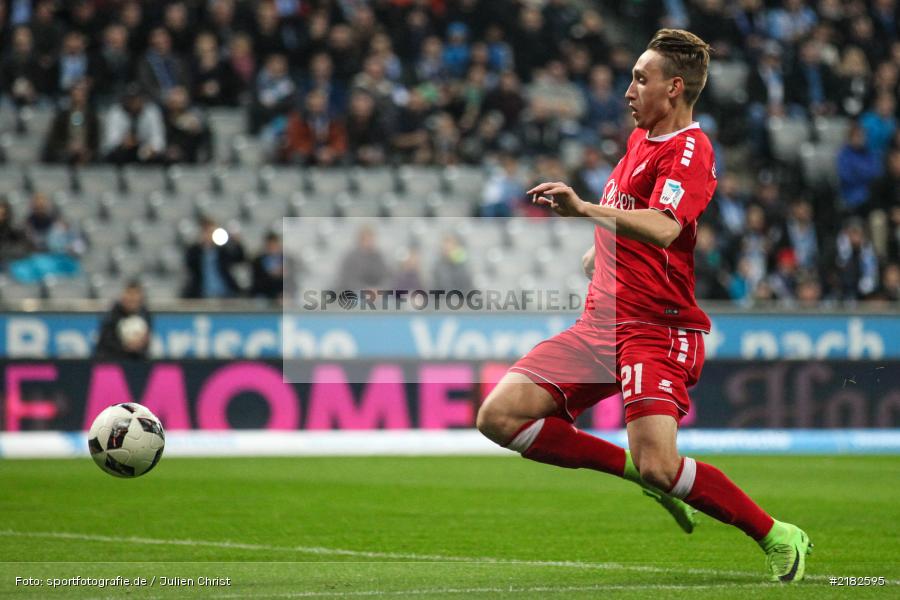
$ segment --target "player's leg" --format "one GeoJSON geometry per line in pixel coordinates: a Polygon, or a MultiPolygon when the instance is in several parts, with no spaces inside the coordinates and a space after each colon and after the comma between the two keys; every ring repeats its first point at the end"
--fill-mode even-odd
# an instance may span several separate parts
{"type": "Polygon", "coordinates": [[[660,414],[648,414],[627,422],[628,439],[635,463],[644,480],[722,522],[736,526],[756,541],[767,554],[767,563],[773,581],[792,581],[802,579],[805,571],[805,556],[809,553],[810,543],[805,533],[795,526],[776,521],[761,508],[740,488],[716,467],[688,457],[680,457],[676,447],[677,416],[669,413],[671,404],[658,400],[660,414]]]}
{"type": "Polygon", "coordinates": [[[588,468],[624,477],[626,462],[626,451],[622,448],[579,430],[559,414],[565,414],[552,393],[521,372],[510,371],[506,374],[485,400],[477,416],[477,428],[487,437],[498,444],[520,453],[524,458],[567,468],[588,468]]]}

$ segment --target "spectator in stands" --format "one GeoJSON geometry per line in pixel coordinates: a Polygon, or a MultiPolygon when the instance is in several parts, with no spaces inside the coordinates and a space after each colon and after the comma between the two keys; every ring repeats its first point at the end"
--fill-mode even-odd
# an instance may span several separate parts
{"type": "Polygon", "coordinates": [[[0,200],[0,271],[4,270],[8,261],[18,259],[27,254],[31,247],[26,231],[15,223],[14,212],[8,199],[3,196],[0,200]]]}
{"type": "Polygon", "coordinates": [[[444,64],[443,44],[439,37],[435,36],[430,36],[424,40],[421,51],[415,65],[415,71],[416,79],[420,82],[427,82],[438,84],[449,78],[449,72],[444,64]]]}
{"type": "Polygon", "coordinates": [[[504,131],[512,132],[517,130],[521,122],[520,118],[526,106],[526,100],[522,94],[519,80],[514,71],[509,70],[501,72],[498,85],[493,89],[488,91],[483,104],[483,109],[486,113],[497,111],[503,116],[503,125],[504,131]]]}
{"type": "Polygon", "coordinates": [[[152,163],[161,161],[166,147],[165,125],[162,113],[158,106],[145,98],[138,85],[130,84],[126,89],[119,104],[114,105],[107,113],[104,123],[101,151],[106,160],[117,164],[132,163],[152,163]]]}
{"type": "Polygon", "coordinates": [[[99,150],[99,118],[90,101],[90,92],[88,82],[83,80],[71,86],[67,105],[59,110],[54,117],[46,137],[43,152],[43,160],[47,162],[83,165],[96,160],[99,150]]]}
{"type": "Polygon", "coordinates": [[[283,297],[285,268],[285,259],[280,236],[274,232],[268,232],[265,237],[263,251],[251,262],[251,272],[252,280],[250,293],[252,297],[265,298],[274,301],[279,301],[283,297]]]}
{"type": "Polygon", "coordinates": [[[54,80],[56,93],[62,95],[67,94],[71,87],[80,81],[86,79],[93,82],[97,74],[95,63],[89,56],[87,50],[87,42],[84,35],[76,31],[71,31],[64,36],[61,53],[55,68],[54,80]]]}
{"type": "Polygon", "coordinates": [[[421,164],[427,164],[432,160],[432,156],[428,128],[428,121],[433,111],[420,88],[413,88],[410,92],[407,104],[400,109],[391,141],[392,151],[400,161],[421,164]]]}
{"type": "Polygon", "coordinates": [[[782,7],[770,10],[768,14],[768,32],[770,37],[783,43],[794,44],[809,34],[818,20],[815,12],[811,7],[807,6],[805,0],[782,0],[782,7]]]}
{"type": "Polygon", "coordinates": [[[830,67],[824,63],[822,55],[822,45],[816,39],[810,39],[802,44],[796,61],[786,79],[788,85],[787,96],[791,102],[796,103],[804,107],[813,115],[835,114],[837,108],[834,101],[836,96],[837,88],[835,77],[830,67]]]}
{"type": "Polygon", "coordinates": [[[798,280],[798,266],[796,257],[792,248],[783,248],[776,252],[774,272],[770,274],[766,281],[770,289],[774,298],[786,305],[791,305],[796,297],[796,293],[798,280]]]}
{"type": "Polygon", "coordinates": [[[346,111],[346,88],[335,79],[333,74],[334,70],[332,60],[326,52],[319,52],[310,59],[308,76],[304,80],[301,90],[304,99],[313,90],[317,90],[326,95],[328,110],[331,116],[337,117],[346,111]]]}
{"type": "Polygon", "coordinates": [[[790,214],[786,220],[781,238],[781,249],[788,248],[792,251],[792,258],[801,270],[816,270],[819,253],[819,244],[815,224],[813,220],[813,207],[808,200],[803,199],[792,203],[790,214]]]}
{"type": "Polygon", "coordinates": [[[182,61],[172,50],[172,41],[169,33],[164,27],[157,27],[150,33],[149,47],[143,58],[139,63],[137,69],[137,76],[144,90],[154,102],[162,104],[170,90],[175,87],[188,85],[188,72],[182,61]]]}
{"type": "Polygon", "coordinates": [[[581,164],[576,167],[573,174],[573,185],[580,197],[592,202],[602,198],[607,181],[612,172],[612,167],[597,148],[588,145],[584,150],[581,164]]]}
{"type": "Polygon", "coordinates": [[[560,60],[554,60],[547,63],[546,68],[535,71],[533,82],[526,89],[530,109],[533,114],[545,114],[554,119],[559,120],[563,127],[570,131],[575,131],[577,127],[574,122],[580,120],[585,112],[585,98],[577,86],[569,81],[565,66],[560,60]]]}
{"type": "Polygon", "coordinates": [[[420,257],[417,251],[413,249],[406,252],[393,278],[391,288],[398,292],[402,291],[409,292],[415,290],[425,289],[424,281],[421,274],[420,261],[420,257]]]}
{"type": "Polygon", "coordinates": [[[288,51],[287,40],[296,35],[289,23],[282,23],[274,2],[265,1],[256,3],[255,18],[255,26],[251,29],[253,37],[253,46],[258,58],[263,61],[273,55],[285,55],[288,51]]]}
{"type": "Polygon", "coordinates": [[[58,211],[48,196],[42,192],[35,192],[31,198],[28,214],[25,223],[25,230],[31,247],[42,252],[47,250],[48,246],[47,242],[49,234],[59,218],[58,211]]]}
{"type": "MultiPolygon", "coordinates": [[[[56,0],[40,0],[35,3],[32,18],[28,25],[34,40],[34,52],[37,58],[37,62],[45,69],[49,69],[56,63],[61,42],[65,32],[58,20],[56,13],[58,9],[56,0]]],[[[0,33],[5,34],[9,32],[4,29],[0,33]]]]}
{"type": "Polygon", "coordinates": [[[822,290],[820,282],[816,277],[809,273],[802,273],[797,277],[796,290],[796,299],[798,308],[809,310],[814,310],[819,308],[822,300],[822,290]]]}
{"type": "Polygon", "coordinates": [[[358,231],[356,245],[347,252],[341,262],[341,266],[336,284],[338,291],[347,290],[355,291],[369,289],[377,289],[385,284],[389,280],[390,272],[387,262],[378,246],[374,228],[364,224],[358,231]]]}
{"type": "Polygon", "coordinates": [[[396,83],[401,83],[404,73],[404,69],[403,64],[398,56],[394,53],[393,43],[389,35],[380,31],[374,35],[370,43],[369,53],[382,61],[387,78],[396,83]]]}
{"type": "Polygon", "coordinates": [[[866,206],[870,211],[870,222],[882,224],[878,231],[872,230],[873,242],[881,255],[887,255],[893,260],[900,260],[900,255],[891,252],[893,247],[895,253],[898,240],[894,239],[891,220],[894,212],[900,213],[900,146],[890,151],[887,158],[885,172],[882,177],[873,182],[870,188],[870,195],[866,206]]]}
{"type": "Polygon", "coordinates": [[[375,101],[375,107],[380,119],[386,122],[391,122],[396,108],[395,99],[403,90],[386,76],[384,59],[376,56],[370,56],[364,60],[363,71],[353,78],[351,90],[367,92],[375,101]]]}
{"type": "Polygon", "coordinates": [[[449,25],[447,29],[447,41],[443,49],[443,65],[451,77],[458,79],[463,77],[468,70],[471,50],[468,38],[469,34],[468,28],[464,23],[458,22],[454,22],[449,25]]]}
{"type": "Polygon", "coordinates": [[[863,299],[875,292],[878,287],[879,266],[877,257],[873,247],[866,235],[863,223],[857,218],[851,218],[842,229],[837,238],[837,255],[833,267],[838,279],[840,286],[836,291],[842,300],[856,300],[863,299]]]}
{"type": "Polygon", "coordinates": [[[224,47],[229,46],[233,38],[243,34],[238,34],[234,23],[236,11],[235,0],[209,0],[204,22],[203,29],[210,31],[215,35],[220,45],[224,47]]]}
{"type": "Polygon", "coordinates": [[[740,243],[735,261],[741,271],[741,275],[746,282],[746,289],[750,294],[766,276],[767,272],[769,255],[773,247],[773,242],[763,209],[757,204],[750,204],[747,210],[747,230],[740,243]]]}
{"type": "Polygon", "coordinates": [[[862,112],[865,106],[865,102],[871,91],[871,76],[869,64],[864,52],[856,46],[849,46],[844,50],[841,61],[837,69],[838,80],[837,97],[841,111],[846,115],[852,118],[858,117],[862,112]]]}
{"type": "Polygon", "coordinates": [[[695,253],[696,293],[697,297],[712,300],[727,300],[729,296],[727,288],[728,280],[728,266],[717,242],[715,230],[711,225],[705,223],[698,226],[695,253]]]}
{"type": "Polygon", "coordinates": [[[266,58],[264,65],[256,79],[256,83],[250,108],[250,130],[254,133],[262,132],[264,138],[272,141],[280,137],[286,127],[286,116],[292,107],[295,100],[296,87],[288,72],[288,65],[286,57],[282,54],[272,54],[266,58]]]}
{"type": "Polygon", "coordinates": [[[282,153],[282,161],[310,165],[331,166],[342,161],[347,153],[348,146],[346,129],[342,121],[331,116],[328,109],[325,92],[315,88],[307,94],[303,111],[294,111],[289,118],[282,153]]]}
{"type": "Polygon", "coordinates": [[[126,0],[119,10],[119,21],[127,30],[128,45],[131,55],[135,57],[140,57],[146,49],[146,44],[150,29],[150,19],[145,19],[144,11],[140,0],[126,0]]]}
{"type": "Polygon", "coordinates": [[[185,264],[187,271],[187,280],[183,293],[184,298],[199,298],[216,299],[238,297],[242,291],[233,273],[234,268],[245,261],[245,252],[240,239],[234,234],[229,234],[225,229],[221,228],[210,218],[206,217],[200,219],[199,239],[187,248],[185,254],[185,264]]]}
{"type": "Polygon", "coordinates": [[[860,124],[865,132],[867,147],[875,154],[880,157],[885,154],[897,129],[896,106],[896,95],[882,92],[876,98],[872,107],[861,116],[860,124]]]}
{"type": "Polygon", "coordinates": [[[732,174],[726,174],[720,178],[716,191],[716,197],[709,207],[717,219],[725,247],[731,247],[746,229],[746,208],[747,200],[746,195],[742,193],[737,177],[732,174]]]}
{"type": "Polygon", "coordinates": [[[514,207],[525,198],[526,184],[519,167],[519,163],[513,154],[504,154],[500,156],[499,163],[485,183],[479,210],[479,216],[486,217],[511,217],[514,207]]]}
{"type": "Polygon", "coordinates": [[[605,64],[609,60],[610,47],[603,18],[597,10],[589,7],[581,13],[580,21],[571,27],[570,34],[574,42],[587,49],[590,54],[592,64],[605,64]]]}
{"type": "Polygon", "coordinates": [[[456,234],[447,234],[442,238],[441,253],[432,269],[435,289],[441,290],[445,292],[458,291],[465,293],[472,290],[474,286],[469,269],[468,254],[456,234]]]}
{"type": "Polygon", "coordinates": [[[335,78],[347,85],[354,75],[360,71],[361,49],[352,29],[348,25],[339,23],[334,25],[328,33],[327,42],[327,49],[335,67],[335,78]]]}
{"type": "Polygon", "coordinates": [[[97,2],[94,0],[75,0],[69,3],[69,26],[71,30],[81,33],[87,38],[91,39],[95,39],[99,33],[102,25],[97,15],[97,2]]]}
{"type": "Polygon", "coordinates": [[[97,71],[95,89],[106,99],[114,99],[123,93],[127,84],[133,80],[134,74],[134,62],[129,48],[128,37],[128,31],[122,24],[114,23],[107,26],[103,35],[103,42],[97,57],[97,71]]]}
{"type": "Polygon", "coordinates": [[[255,84],[256,70],[256,59],[253,51],[251,38],[245,34],[237,34],[232,37],[228,47],[228,64],[237,77],[241,94],[250,89],[255,84]]]}
{"type": "Polygon", "coordinates": [[[12,32],[12,48],[4,58],[0,67],[0,81],[3,87],[3,91],[13,102],[17,106],[24,106],[34,104],[40,96],[49,92],[48,77],[47,69],[41,65],[34,53],[33,38],[30,29],[26,26],[18,26],[12,32]]]}
{"type": "Polygon", "coordinates": [[[838,152],[836,163],[840,186],[840,190],[843,212],[848,213],[858,213],[868,198],[870,183],[881,175],[882,166],[880,157],[866,145],[865,132],[859,124],[854,123],[849,130],[847,142],[838,152]]]}
{"type": "Polygon", "coordinates": [[[166,5],[164,9],[163,24],[171,39],[173,51],[178,55],[183,56],[187,56],[191,51],[194,42],[195,34],[191,25],[190,18],[187,7],[183,1],[177,0],[166,5]]]}
{"type": "Polygon", "coordinates": [[[233,106],[237,104],[239,92],[241,86],[236,75],[228,62],[221,58],[217,38],[211,33],[205,32],[198,35],[194,43],[194,54],[191,66],[192,94],[198,104],[202,106],[233,106]]]}
{"type": "Polygon", "coordinates": [[[892,263],[886,265],[882,273],[882,283],[881,288],[878,294],[879,299],[889,302],[897,303],[900,302],[900,264],[896,263],[892,263]]]}
{"type": "Polygon", "coordinates": [[[165,108],[166,147],[165,154],[165,161],[175,163],[207,163],[212,157],[212,139],[209,126],[203,113],[196,108],[191,106],[190,97],[186,88],[178,86],[171,89],[167,94],[165,108]]]}
{"type": "Polygon", "coordinates": [[[350,158],[355,163],[369,166],[383,164],[386,158],[385,147],[389,134],[383,126],[377,113],[375,99],[367,92],[358,89],[351,96],[348,116],[346,125],[350,158]]]}
{"type": "Polygon", "coordinates": [[[586,109],[584,113],[584,123],[589,129],[589,136],[585,141],[589,143],[596,143],[605,138],[614,137],[622,121],[625,108],[625,103],[622,96],[613,89],[613,75],[611,69],[605,65],[596,65],[590,72],[589,85],[585,91],[585,99],[586,109]]]}
{"type": "Polygon", "coordinates": [[[514,50],[515,60],[515,68],[519,78],[525,81],[529,80],[536,69],[543,66],[548,60],[556,58],[551,39],[546,30],[544,18],[540,10],[533,6],[524,4],[519,8],[518,25],[512,30],[511,43],[514,50]]]}
{"type": "Polygon", "coordinates": [[[153,320],[145,302],[143,287],[136,279],[126,284],[119,298],[103,318],[100,324],[97,343],[94,354],[95,360],[143,360],[148,359],[153,320]]]}

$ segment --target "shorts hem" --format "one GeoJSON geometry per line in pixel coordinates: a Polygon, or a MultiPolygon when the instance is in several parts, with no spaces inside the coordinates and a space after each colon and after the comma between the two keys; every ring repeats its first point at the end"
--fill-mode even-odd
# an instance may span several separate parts
{"type": "Polygon", "coordinates": [[[516,372],[526,376],[534,383],[546,390],[552,395],[555,401],[566,417],[570,422],[574,422],[574,418],[568,410],[568,399],[565,393],[560,386],[542,375],[524,367],[514,366],[508,369],[509,372],[516,372]]]}

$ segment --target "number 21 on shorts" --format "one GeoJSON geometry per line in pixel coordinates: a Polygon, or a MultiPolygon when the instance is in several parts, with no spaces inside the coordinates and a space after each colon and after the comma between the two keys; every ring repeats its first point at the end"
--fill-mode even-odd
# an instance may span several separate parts
{"type": "Polygon", "coordinates": [[[621,387],[623,399],[629,399],[633,394],[640,395],[642,391],[642,379],[643,363],[637,363],[633,365],[622,365],[620,371],[621,387]],[[633,389],[631,388],[632,380],[632,376],[634,377],[633,384],[633,389]]]}

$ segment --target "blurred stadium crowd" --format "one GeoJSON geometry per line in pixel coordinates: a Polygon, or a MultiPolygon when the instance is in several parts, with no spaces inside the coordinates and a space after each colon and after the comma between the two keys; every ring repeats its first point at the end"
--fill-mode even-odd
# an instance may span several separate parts
{"type": "Polygon", "coordinates": [[[569,180],[585,198],[598,198],[632,126],[623,99],[635,58],[658,26],[689,28],[715,48],[708,88],[694,112],[717,148],[719,189],[697,235],[698,297],[747,305],[776,302],[788,307],[900,302],[900,131],[897,126],[900,61],[900,14],[897,0],[629,0],[624,2],[563,0],[72,0],[0,0],[0,145],[6,165],[0,186],[0,253],[8,298],[51,294],[95,295],[107,286],[80,273],[157,274],[153,287],[192,297],[273,296],[277,281],[233,278],[230,270],[252,260],[233,239],[209,246],[216,219],[252,222],[261,213],[273,218],[242,237],[260,251],[254,267],[277,277],[281,265],[277,240],[265,232],[279,215],[352,215],[355,201],[385,215],[539,216],[525,201],[524,191],[536,180],[569,180]],[[142,235],[160,243],[149,270],[142,235]],[[323,203],[334,197],[335,209],[312,210],[301,192],[323,203]],[[187,277],[188,285],[174,289],[172,277],[187,277]],[[66,164],[65,177],[47,165],[66,164]],[[419,201],[422,209],[394,210],[419,201]]]}

